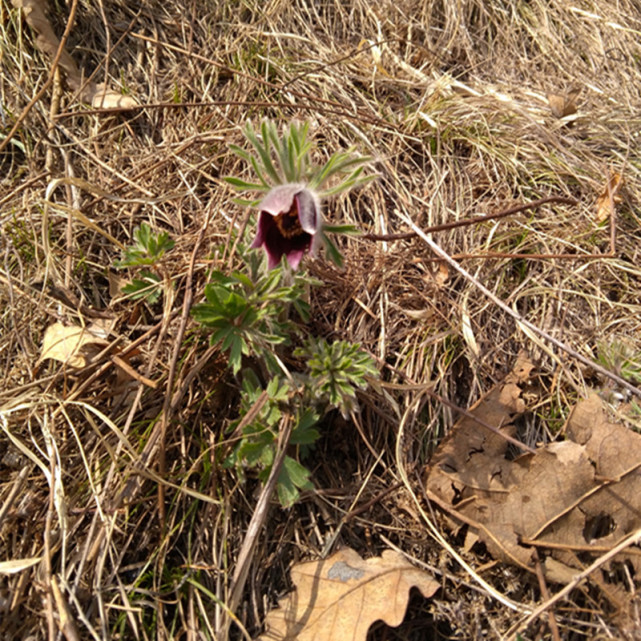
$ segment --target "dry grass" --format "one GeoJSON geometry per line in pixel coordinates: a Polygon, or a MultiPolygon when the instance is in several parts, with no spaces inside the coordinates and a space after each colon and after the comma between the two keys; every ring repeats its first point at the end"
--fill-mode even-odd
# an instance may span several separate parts
{"type": "MultiPolygon", "coordinates": [[[[231,575],[259,490],[256,479],[241,483],[222,466],[227,426],[236,415],[238,394],[220,353],[207,351],[207,339],[183,311],[186,295],[199,302],[211,266],[228,269],[239,262],[230,229],[243,227],[245,217],[220,177],[244,171],[226,144],[243,144],[240,128],[247,119],[309,119],[321,157],[354,143],[375,157],[379,180],[365,189],[328,204],[326,217],[376,233],[406,232],[405,216],[422,228],[500,210],[549,195],[572,196],[578,205],[553,204],[500,220],[434,234],[434,239],[449,255],[508,254],[575,254],[577,259],[460,257],[462,266],[519,314],[588,359],[598,359],[620,343],[638,357],[641,352],[641,162],[638,153],[641,118],[641,7],[633,0],[530,1],[437,0],[242,2],[82,2],[68,44],[80,68],[150,106],[129,112],[95,113],[56,82],[33,107],[0,156],[0,368],[0,561],[43,556],[33,568],[0,578],[0,639],[54,638],[61,611],[67,608],[81,639],[215,638],[224,617],[231,575]],[[109,293],[108,272],[141,222],[169,232],[177,244],[163,265],[175,288],[162,309],[114,301],[109,293]],[[114,320],[112,356],[138,341],[127,362],[156,387],[125,376],[106,354],[79,372],[37,362],[45,328],[57,319],[82,325],[98,313],[114,320]],[[595,222],[595,203],[610,171],[625,175],[625,187],[617,218],[615,256],[585,257],[610,252],[610,230],[595,222]],[[581,86],[578,114],[562,121],[552,116],[544,95],[581,86]],[[46,197],[54,179],[76,176],[92,186],[93,193],[67,180],[46,197]]],[[[364,396],[357,426],[329,416],[315,460],[313,491],[288,512],[273,504],[266,530],[258,541],[238,617],[249,636],[257,636],[266,611],[287,589],[290,564],[348,545],[369,556],[393,543],[443,578],[443,588],[430,603],[416,599],[402,628],[371,633],[380,639],[500,638],[524,617],[491,598],[433,539],[411,497],[423,503],[419,475],[436,443],[454,422],[454,411],[410,386],[364,396]],[[401,462],[394,455],[401,414],[406,413],[401,462]]],[[[465,408],[508,372],[520,348],[530,351],[541,363],[543,394],[527,425],[530,442],[548,439],[586,388],[618,392],[613,383],[538,337],[529,335],[471,282],[453,271],[443,272],[422,240],[384,242],[344,239],[345,271],[334,270],[322,257],[305,266],[326,285],[312,294],[313,333],[360,342],[384,363],[383,380],[400,385],[433,383],[436,393],[465,408]]],[[[2,129],[5,135],[47,78],[51,61],[36,48],[33,34],[8,0],[3,0],[0,42],[2,129]]],[[[578,590],[555,611],[563,639],[623,637],[635,617],[613,612],[598,590],[578,590]]],[[[509,567],[490,567],[481,575],[497,591],[527,609],[542,601],[536,582],[509,567]]],[[[474,569],[487,561],[480,552],[463,552],[461,539],[447,536],[474,569]]],[[[67,14],[58,7],[51,19],[59,35],[65,28],[67,14]]],[[[547,620],[541,618],[523,638],[540,638],[547,620]]],[[[612,356],[604,364],[621,375],[622,363],[612,356]]]]}

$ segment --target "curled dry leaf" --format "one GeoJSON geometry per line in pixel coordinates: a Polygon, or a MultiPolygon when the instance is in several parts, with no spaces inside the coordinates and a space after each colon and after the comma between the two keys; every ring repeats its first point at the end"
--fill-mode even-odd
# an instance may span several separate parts
{"type": "Polygon", "coordinates": [[[325,560],[300,564],[292,567],[291,576],[297,590],[280,601],[279,608],[269,613],[266,618],[266,631],[257,641],[365,641],[369,627],[378,619],[393,627],[398,626],[404,618],[411,587],[417,587],[426,598],[431,597],[440,585],[430,574],[411,565],[400,553],[388,549],[381,557],[364,560],[353,550],[345,548],[325,560]]]}
{"type": "Polygon", "coordinates": [[[571,115],[577,112],[576,100],[580,92],[580,88],[574,88],[565,93],[561,94],[549,93],[546,96],[551,110],[554,116],[558,118],[562,118],[566,116],[571,115]]]}
{"type": "MultiPolygon", "coordinates": [[[[575,406],[566,426],[567,440],[551,443],[514,459],[508,453],[508,443],[499,436],[480,429],[469,417],[459,421],[448,438],[439,447],[428,469],[427,493],[460,524],[466,523],[472,536],[481,539],[495,558],[532,570],[531,555],[535,547],[544,561],[544,570],[549,581],[565,582],[583,568],[577,559],[603,554],[641,526],[641,436],[622,426],[607,421],[600,398],[595,394],[575,406]]],[[[476,416],[508,433],[514,433],[512,421],[523,409],[523,385],[507,380],[496,387],[471,411],[476,416]]],[[[636,577],[641,577],[641,550],[631,548],[615,557],[630,562],[636,577]]],[[[515,379],[515,371],[508,378],[515,379]]]]}
{"type": "Polygon", "coordinates": [[[108,332],[104,327],[95,324],[88,327],[72,326],[66,326],[61,323],[57,322],[47,328],[44,336],[41,353],[38,364],[47,359],[54,359],[74,368],[80,368],[86,365],[88,356],[85,348],[93,346],[101,348],[108,344],[106,339],[108,332]]]}
{"type": "MultiPolygon", "coordinates": [[[[84,81],[82,73],[69,53],[63,48],[59,61],[59,68],[64,72],[69,87],[74,91],[79,91],[81,100],[90,104],[95,108],[131,108],[137,104],[135,100],[129,96],[123,95],[98,83],[84,81]]],[[[45,12],[46,0],[11,0],[14,7],[21,9],[27,22],[37,34],[36,43],[39,49],[54,59],[60,45],[60,41],[55,34],[45,12]]]]}
{"type": "Polygon", "coordinates": [[[597,208],[596,219],[597,223],[601,223],[609,219],[615,212],[615,205],[619,204],[622,199],[619,193],[623,183],[623,178],[621,174],[614,172],[610,176],[604,188],[597,199],[597,208]]]}

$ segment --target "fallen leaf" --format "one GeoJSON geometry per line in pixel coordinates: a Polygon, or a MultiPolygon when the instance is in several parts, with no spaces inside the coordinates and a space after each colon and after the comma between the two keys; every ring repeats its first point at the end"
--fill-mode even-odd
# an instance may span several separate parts
{"type": "Polygon", "coordinates": [[[101,83],[97,84],[89,83],[83,90],[81,94],[83,100],[90,103],[93,108],[100,108],[104,109],[117,108],[130,109],[134,107],[138,104],[136,100],[130,96],[106,87],[101,83]]]}
{"type": "Polygon", "coordinates": [[[450,274],[448,266],[444,261],[440,261],[438,265],[437,269],[433,276],[438,288],[441,289],[446,285],[450,278],[450,274]]]}
{"type": "Polygon", "coordinates": [[[469,291],[464,297],[461,306],[461,332],[464,340],[474,357],[478,360],[480,357],[480,349],[477,343],[468,309],[469,297],[469,291]]]}
{"type": "Polygon", "coordinates": [[[57,322],[47,328],[44,335],[41,353],[38,364],[47,359],[57,360],[72,368],[80,368],[85,366],[87,362],[87,355],[84,348],[91,345],[105,347],[108,343],[104,336],[105,329],[102,325],[94,327],[82,327],[73,325],[67,326],[57,322]]]}
{"type": "MultiPolygon", "coordinates": [[[[548,581],[564,582],[583,569],[587,557],[603,554],[641,526],[641,436],[621,425],[607,422],[600,397],[593,395],[575,406],[566,426],[567,440],[552,443],[515,458],[509,455],[508,443],[497,434],[480,430],[467,416],[458,422],[447,439],[438,448],[429,466],[426,484],[428,494],[460,524],[466,523],[470,532],[484,542],[495,558],[518,565],[532,571],[531,554],[534,548],[538,549],[548,581]]],[[[523,410],[523,383],[515,383],[514,378],[524,380],[528,370],[522,366],[519,375],[516,368],[503,384],[496,387],[471,410],[472,414],[508,434],[513,434],[512,420],[523,410]]],[[[641,577],[641,550],[631,548],[617,555],[616,560],[631,562],[636,577],[641,577]]]]}
{"type": "Polygon", "coordinates": [[[597,208],[596,219],[597,223],[601,223],[609,219],[615,213],[615,205],[620,203],[622,199],[619,193],[623,183],[623,179],[621,174],[614,172],[610,176],[603,190],[597,199],[597,208]]]}
{"type": "Polygon", "coordinates": [[[562,118],[577,112],[576,100],[581,90],[580,88],[574,88],[565,93],[561,94],[551,93],[546,94],[547,99],[551,110],[554,116],[558,118],[562,118]]]}
{"type": "Polygon", "coordinates": [[[279,607],[268,614],[265,621],[266,631],[257,641],[365,641],[369,627],[377,620],[382,620],[391,627],[399,626],[404,617],[411,587],[417,587],[426,599],[431,597],[440,585],[430,574],[413,566],[401,554],[391,550],[384,551],[382,557],[364,560],[352,549],[343,549],[325,560],[300,564],[292,567],[291,576],[297,590],[280,601],[279,607]]]}
{"type": "Polygon", "coordinates": [[[131,281],[127,279],[122,277],[118,274],[110,271],[107,275],[109,290],[109,295],[113,303],[113,299],[120,299],[124,298],[122,291],[123,287],[131,283],[131,281]]]}

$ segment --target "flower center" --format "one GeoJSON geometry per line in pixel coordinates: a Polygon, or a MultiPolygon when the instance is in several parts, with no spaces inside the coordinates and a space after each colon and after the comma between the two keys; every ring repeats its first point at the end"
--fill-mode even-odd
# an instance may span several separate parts
{"type": "Polygon", "coordinates": [[[297,201],[295,198],[289,211],[281,213],[274,217],[274,221],[278,229],[284,238],[290,239],[291,238],[302,235],[304,231],[301,226],[299,219],[297,201]]]}

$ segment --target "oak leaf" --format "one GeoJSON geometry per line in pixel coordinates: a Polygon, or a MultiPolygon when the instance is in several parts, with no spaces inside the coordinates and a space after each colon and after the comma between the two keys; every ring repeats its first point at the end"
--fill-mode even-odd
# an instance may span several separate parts
{"type": "Polygon", "coordinates": [[[364,560],[352,549],[342,549],[327,559],[297,565],[292,568],[291,576],[297,590],[280,601],[279,608],[272,611],[266,617],[266,631],[257,641],[365,641],[369,627],[377,620],[382,620],[390,626],[395,627],[401,623],[405,614],[411,587],[417,587],[426,599],[431,597],[440,585],[431,575],[409,563],[402,554],[391,550],[384,551],[382,556],[364,560]]]}
{"type": "Polygon", "coordinates": [[[73,325],[67,326],[57,322],[47,328],[44,335],[41,353],[38,364],[47,359],[57,360],[73,368],[80,368],[86,365],[88,358],[87,350],[92,346],[101,348],[108,344],[104,328],[99,326],[82,327],[73,325]]]}
{"type": "MultiPolygon", "coordinates": [[[[599,396],[593,395],[577,404],[570,416],[565,429],[566,440],[551,443],[514,458],[505,439],[479,426],[468,416],[459,421],[437,450],[428,468],[427,495],[444,508],[457,524],[467,524],[470,541],[481,539],[494,557],[533,571],[532,551],[537,548],[547,580],[563,583],[583,569],[581,560],[605,553],[641,526],[641,436],[623,426],[607,421],[599,396]]],[[[504,382],[493,389],[471,410],[471,414],[510,436],[514,435],[513,419],[526,408],[523,402],[526,368],[521,367],[521,381],[516,368],[504,382]]],[[[641,551],[630,549],[617,555],[616,560],[631,563],[637,577],[641,575],[641,551]]]]}

